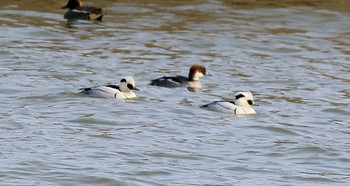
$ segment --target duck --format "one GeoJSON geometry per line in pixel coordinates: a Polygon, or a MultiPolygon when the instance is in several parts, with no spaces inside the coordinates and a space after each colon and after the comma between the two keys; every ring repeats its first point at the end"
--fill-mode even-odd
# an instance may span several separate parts
{"type": "Polygon", "coordinates": [[[149,83],[149,85],[156,86],[171,88],[180,87],[187,87],[189,90],[194,89],[196,90],[201,88],[201,84],[198,79],[207,75],[205,67],[200,65],[194,64],[196,65],[192,65],[189,71],[188,77],[182,76],[164,76],[160,78],[154,79],[149,83]]]}
{"type": "Polygon", "coordinates": [[[129,76],[125,76],[127,77],[123,77],[120,81],[120,85],[114,85],[110,84],[101,86],[97,86],[86,88],[81,88],[81,93],[88,95],[91,97],[104,98],[112,98],[116,99],[121,100],[129,99],[137,97],[133,90],[139,90],[136,86],[133,77],[129,76]]]}
{"type": "Polygon", "coordinates": [[[95,20],[102,21],[103,14],[102,13],[102,8],[98,8],[90,6],[83,6],[83,4],[81,0],[69,0],[67,4],[68,5],[63,6],[62,9],[66,9],[65,8],[69,9],[64,15],[64,19],[73,20],[95,20]]]}
{"type": "Polygon", "coordinates": [[[215,101],[205,105],[201,106],[202,108],[206,108],[206,109],[218,112],[227,113],[231,113],[235,115],[247,115],[256,114],[256,112],[252,107],[253,104],[254,106],[253,95],[250,91],[245,91],[247,92],[239,92],[235,94],[235,100],[233,101],[215,101]]]}

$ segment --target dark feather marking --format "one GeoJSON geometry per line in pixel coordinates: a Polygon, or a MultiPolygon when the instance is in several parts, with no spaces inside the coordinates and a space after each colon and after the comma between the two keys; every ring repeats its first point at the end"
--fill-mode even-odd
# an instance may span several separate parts
{"type": "MultiPolygon", "coordinates": [[[[220,104],[217,104],[220,106],[227,109],[231,109],[228,107],[226,107],[220,104]]],[[[223,103],[228,101],[216,101],[216,103],[223,103]]],[[[228,102],[233,104],[235,103],[233,102],[228,102]]]]}
{"type": "Polygon", "coordinates": [[[240,99],[238,98],[246,97],[242,94],[239,94],[235,96],[235,99],[240,99]]]}
{"type": "Polygon", "coordinates": [[[114,88],[115,89],[120,90],[119,87],[120,86],[114,85],[106,85],[106,87],[114,88]]]}
{"type": "Polygon", "coordinates": [[[187,83],[188,79],[187,77],[181,76],[175,76],[177,77],[171,76],[163,76],[163,77],[152,80],[151,81],[150,85],[160,86],[169,87],[178,87],[182,86],[187,83]]]}

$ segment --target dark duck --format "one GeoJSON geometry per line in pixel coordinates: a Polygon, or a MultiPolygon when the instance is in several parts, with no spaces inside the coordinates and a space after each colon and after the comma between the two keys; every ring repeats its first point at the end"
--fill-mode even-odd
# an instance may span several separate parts
{"type": "Polygon", "coordinates": [[[73,20],[95,20],[102,21],[103,14],[102,13],[102,8],[98,8],[90,6],[83,6],[83,4],[81,0],[69,0],[66,6],[62,7],[63,9],[65,8],[69,9],[64,15],[64,19],[73,20]]]}
{"type": "Polygon", "coordinates": [[[188,77],[180,76],[163,76],[163,77],[151,80],[150,85],[157,86],[172,88],[179,87],[187,87],[188,90],[193,91],[199,91],[201,87],[201,83],[199,82],[199,78],[204,77],[206,74],[207,76],[206,69],[204,66],[196,65],[192,65],[189,71],[188,77]]]}

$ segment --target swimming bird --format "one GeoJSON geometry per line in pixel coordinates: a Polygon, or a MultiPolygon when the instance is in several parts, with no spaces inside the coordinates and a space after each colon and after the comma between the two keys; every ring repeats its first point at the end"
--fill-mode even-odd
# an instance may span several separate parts
{"type": "Polygon", "coordinates": [[[206,108],[210,110],[219,112],[228,113],[232,113],[236,115],[241,115],[254,114],[256,113],[252,106],[254,103],[253,99],[253,95],[251,92],[247,91],[248,92],[239,92],[235,94],[235,101],[215,101],[208,104],[202,106],[202,108],[206,108]]]}
{"type": "Polygon", "coordinates": [[[102,21],[103,14],[102,13],[102,8],[98,8],[90,6],[83,6],[83,4],[81,0],[69,0],[66,6],[62,7],[62,9],[66,8],[70,9],[64,14],[64,19],[75,20],[75,19],[82,20],[95,20],[102,21]]]}
{"type": "Polygon", "coordinates": [[[119,87],[118,85],[112,85],[96,86],[88,88],[84,88],[80,89],[82,93],[86,94],[92,97],[109,98],[113,98],[121,100],[125,99],[136,98],[136,94],[132,91],[134,90],[138,90],[140,89],[136,88],[135,82],[133,78],[130,76],[128,76],[121,79],[119,87]]]}
{"type": "Polygon", "coordinates": [[[199,78],[204,76],[207,75],[205,66],[196,65],[192,65],[189,71],[188,77],[180,76],[163,76],[163,77],[151,80],[150,84],[149,85],[166,87],[170,88],[181,87],[187,87],[190,89],[200,89],[201,85],[199,81],[199,78]]]}

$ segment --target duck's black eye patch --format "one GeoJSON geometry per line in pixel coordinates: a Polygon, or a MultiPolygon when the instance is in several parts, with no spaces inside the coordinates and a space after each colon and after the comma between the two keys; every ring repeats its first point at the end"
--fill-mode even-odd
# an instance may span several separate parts
{"type": "Polygon", "coordinates": [[[251,100],[249,100],[247,101],[249,105],[253,105],[253,101],[251,100]]]}
{"type": "Polygon", "coordinates": [[[119,82],[126,82],[126,79],[123,79],[119,82]]]}
{"type": "Polygon", "coordinates": [[[242,95],[244,94],[239,94],[234,97],[237,99],[238,99],[246,96],[242,95]]]}
{"type": "Polygon", "coordinates": [[[127,86],[130,90],[134,89],[134,86],[130,84],[127,84],[127,86]]]}

